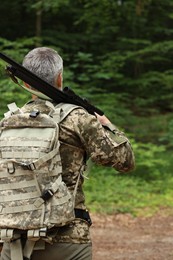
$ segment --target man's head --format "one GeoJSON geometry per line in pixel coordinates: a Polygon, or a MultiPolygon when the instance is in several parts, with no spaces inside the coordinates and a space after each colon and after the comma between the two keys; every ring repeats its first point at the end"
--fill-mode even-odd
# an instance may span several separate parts
{"type": "Polygon", "coordinates": [[[25,57],[23,61],[23,66],[44,80],[50,84],[55,87],[62,88],[62,84],[63,76],[62,77],[63,71],[63,61],[56,51],[50,48],[44,47],[39,47],[30,51],[25,57]]]}

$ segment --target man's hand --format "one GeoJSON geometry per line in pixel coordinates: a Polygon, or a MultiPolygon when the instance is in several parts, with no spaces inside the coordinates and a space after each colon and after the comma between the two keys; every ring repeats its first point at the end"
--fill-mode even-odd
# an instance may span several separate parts
{"type": "Polygon", "coordinates": [[[105,115],[101,116],[96,113],[95,114],[99,122],[104,126],[112,123],[110,121],[105,115]]]}

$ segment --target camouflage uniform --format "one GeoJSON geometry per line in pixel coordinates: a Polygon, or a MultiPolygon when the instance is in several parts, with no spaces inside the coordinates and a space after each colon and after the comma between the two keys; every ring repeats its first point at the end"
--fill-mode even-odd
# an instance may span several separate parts
{"type": "MultiPolygon", "coordinates": [[[[99,165],[109,166],[120,172],[127,172],[134,168],[134,158],[130,143],[123,133],[121,132],[115,127],[115,134],[113,134],[102,126],[95,116],[89,114],[82,108],[77,108],[70,113],[60,124],[60,141],[61,143],[60,152],[62,160],[63,172],[63,179],[72,193],[74,190],[79,172],[82,166],[86,163],[86,159],[91,158],[92,161],[99,165]]],[[[91,244],[91,241],[88,224],[85,220],[77,219],[66,226],[59,228],[54,242],[62,243],[83,244],[91,244]]],[[[32,111],[36,109],[40,110],[42,112],[49,113],[48,108],[44,105],[44,101],[38,99],[27,104],[20,110],[25,112],[32,111]]],[[[85,198],[82,187],[84,180],[81,176],[76,197],[75,208],[86,210],[85,202],[85,198]]],[[[75,259],[91,259],[91,257],[86,258],[72,258],[75,259]]],[[[35,255],[37,251],[35,251],[33,259],[38,259],[35,255]]],[[[63,258],[66,259],[73,259],[71,258],[63,258]]]]}

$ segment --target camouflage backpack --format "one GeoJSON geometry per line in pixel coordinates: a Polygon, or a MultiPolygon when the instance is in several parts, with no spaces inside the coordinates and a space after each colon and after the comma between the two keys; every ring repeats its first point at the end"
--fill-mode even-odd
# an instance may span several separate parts
{"type": "MultiPolygon", "coordinates": [[[[38,111],[34,111],[27,113],[22,113],[14,103],[8,105],[10,111],[5,114],[5,118],[0,123],[0,220],[1,240],[6,241],[11,241],[14,236],[14,231],[19,230],[27,230],[30,237],[38,238],[42,235],[46,237],[46,230],[56,226],[62,226],[74,219],[74,205],[75,195],[80,176],[79,174],[74,193],[70,193],[66,185],[62,180],[62,168],[59,148],[60,144],[59,139],[59,123],[77,106],[62,103],[54,107],[50,102],[46,101],[45,105],[51,107],[51,113],[47,115],[38,111]]],[[[15,259],[20,259],[18,255],[15,259]]]]}

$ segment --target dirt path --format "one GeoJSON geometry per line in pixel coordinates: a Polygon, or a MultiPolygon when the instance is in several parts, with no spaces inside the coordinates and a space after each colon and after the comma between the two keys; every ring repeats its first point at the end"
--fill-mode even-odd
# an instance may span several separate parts
{"type": "Polygon", "coordinates": [[[129,215],[123,215],[119,214],[121,215],[109,216],[92,215],[93,224],[91,230],[93,241],[93,260],[112,260],[116,259],[121,260],[173,260],[173,216],[167,216],[159,215],[149,218],[133,218],[129,215]]]}

